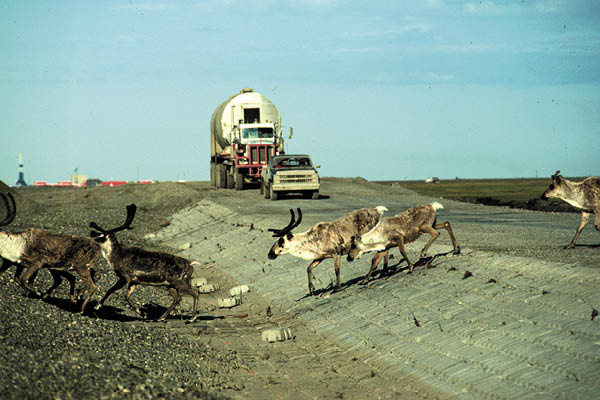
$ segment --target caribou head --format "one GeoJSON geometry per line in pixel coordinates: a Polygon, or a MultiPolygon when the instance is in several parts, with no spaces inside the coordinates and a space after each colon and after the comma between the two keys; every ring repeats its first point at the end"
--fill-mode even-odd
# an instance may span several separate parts
{"type": "Polygon", "coordinates": [[[560,198],[560,195],[564,194],[564,191],[562,187],[564,182],[563,178],[560,174],[559,169],[551,176],[552,182],[549,187],[545,190],[541,196],[541,199],[546,200],[550,198],[560,198]]]}
{"type": "Polygon", "coordinates": [[[293,209],[290,209],[291,219],[289,223],[285,228],[281,229],[268,229],[268,231],[273,232],[273,237],[277,237],[279,238],[273,245],[270,250],[268,254],[268,259],[275,259],[278,255],[288,253],[290,244],[294,240],[294,235],[290,232],[301,223],[302,217],[301,209],[297,207],[298,216],[298,220],[295,219],[295,215],[293,209]]]}
{"type": "Polygon", "coordinates": [[[104,229],[94,222],[92,222],[88,225],[94,230],[90,232],[90,236],[98,243],[103,244],[109,239],[112,241],[116,241],[115,233],[127,229],[134,229],[130,226],[135,216],[137,206],[135,204],[131,204],[126,206],[127,214],[126,220],[124,224],[115,228],[108,230],[104,229]]]}

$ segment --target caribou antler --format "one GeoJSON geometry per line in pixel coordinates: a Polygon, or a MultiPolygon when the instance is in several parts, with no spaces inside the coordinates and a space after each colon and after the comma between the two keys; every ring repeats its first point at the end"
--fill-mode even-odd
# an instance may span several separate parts
{"type": "Polygon", "coordinates": [[[7,211],[6,217],[0,222],[0,227],[10,224],[14,220],[16,216],[16,204],[14,199],[11,193],[9,192],[6,194],[0,191],[0,196],[5,204],[7,211]]]}
{"type": "Polygon", "coordinates": [[[134,229],[130,226],[135,216],[137,206],[135,204],[131,204],[126,206],[127,214],[126,220],[124,224],[118,227],[108,230],[106,230],[98,225],[94,222],[92,222],[88,225],[92,228],[98,231],[98,232],[91,231],[91,236],[94,237],[100,236],[102,234],[109,234],[117,232],[122,230],[129,229],[134,229]]]}
{"type": "Polygon", "coordinates": [[[295,215],[293,209],[290,209],[291,217],[291,219],[289,223],[285,228],[281,229],[277,229],[271,228],[267,230],[273,232],[273,237],[282,237],[286,235],[299,225],[301,223],[302,217],[301,209],[297,208],[298,215],[298,219],[296,222],[295,217],[295,215]]]}

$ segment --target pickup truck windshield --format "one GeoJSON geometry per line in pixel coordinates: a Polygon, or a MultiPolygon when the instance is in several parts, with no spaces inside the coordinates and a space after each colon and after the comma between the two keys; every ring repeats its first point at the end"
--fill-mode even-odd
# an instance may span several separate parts
{"type": "Polygon", "coordinates": [[[269,139],[273,138],[273,132],[272,128],[242,128],[242,139],[269,139]]]}
{"type": "Polygon", "coordinates": [[[289,158],[277,158],[273,159],[273,166],[276,168],[303,167],[312,167],[311,160],[305,157],[291,157],[289,158]]]}

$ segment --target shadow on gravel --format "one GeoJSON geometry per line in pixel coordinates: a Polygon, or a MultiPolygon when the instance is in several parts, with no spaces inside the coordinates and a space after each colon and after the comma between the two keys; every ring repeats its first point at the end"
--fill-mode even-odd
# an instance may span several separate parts
{"type": "MultiPolygon", "coordinates": [[[[141,320],[141,318],[122,314],[123,309],[110,306],[104,306],[97,310],[94,309],[96,302],[90,301],[87,306],[83,315],[87,317],[123,322],[129,322],[139,320],[141,320]]],[[[80,303],[76,304],[73,303],[68,299],[52,297],[47,297],[41,301],[43,301],[60,309],[74,314],[78,314],[80,309],[80,303]]]]}
{"type": "MultiPolygon", "coordinates": [[[[127,315],[123,314],[124,310],[120,308],[105,305],[97,310],[93,309],[98,302],[90,301],[83,315],[91,318],[122,322],[131,322],[135,321],[142,322],[155,322],[168,309],[155,303],[147,303],[139,308],[145,318],[135,315],[127,315]]],[[[52,297],[46,297],[43,301],[60,309],[75,314],[79,314],[80,304],[74,304],[68,299],[52,297]]],[[[190,315],[171,314],[167,319],[169,321],[173,320],[186,322],[193,317],[190,315]]],[[[195,321],[223,319],[228,316],[199,315],[195,321]]]]}
{"type": "Polygon", "coordinates": [[[592,248],[600,248],[600,244],[575,244],[575,247],[592,248]]]}
{"type": "MultiPolygon", "coordinates": [[[[360,282],[364,279],[365,276],[357,277],[342,283],[339,291],[331,283],[328,287],[316,290],[312,295],[308,293],[295,301],[300,301],[313,296],[320,297],[327,295],[327,294],[332,295],[336,293],[339,293],[350,287],[358,284],[362,286],[360,282]]],[[[380,269],[375,270],[369,282],[364,286],[369,287],[374,283],[382,279],[387,279],[401,272],[409,270],[408,264],[400,268],[401,264],[405,263],[405,259],[401,259],[397,264],[389,266],[387,271],[380,269]]],[[[453,250],[446,252],[437,254],[420,259],[413,264],[415,268],[423,266],[426,268],[436,268],[430,264],[437,258],[453,254],[453,250]]],[[[392,254],[390,258],[394,258],[392,254]]]]}

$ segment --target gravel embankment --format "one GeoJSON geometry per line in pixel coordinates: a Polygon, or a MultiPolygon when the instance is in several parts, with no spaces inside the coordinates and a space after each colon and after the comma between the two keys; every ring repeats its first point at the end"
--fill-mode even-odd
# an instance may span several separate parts
{"type": "MultiPolygon", "coordinates": [[[[0,277],[0,386],[1,397],[8,399],[39,398],[75,399],[92,398],[223,398],[212,393],[231,388],[227,373],[242,367],[237,353],[217,350],[194,337],[166,329],[156,328],[156,324],[143,322],[127,308],[121,290],[111,298],[108,306],[95,314],[90,310],[96,301],[89,302],[87,315],[81,316],[68,300],[68,285],[66,281],[45,301],[24,296],[24,292],[13,280],[15,268],[11,266],[0,277]]],[[[182,185],[164,183],[150,186],[127,186],[122,188],[52,189],[27,188],[14,191],[18,209],[16,220],[3,230],[18,231],[37,227],[68,234],[90,235],[88,225],[91,220],[108,227],[120,225],[125,214],[124,205],[135,201],[140,209],[132,230],[120,235],[123,243],[148,247],[143,234],[158,230],[176,210],[201,198],[204,185],[182,185]]],[[[162,290],[141,288],[133,295],[134,301],[149,308],[169,305],[169,296],[165,297],[162,290]]],[[[100,288],[94,299],[98,299],[116,279],[103,259],[97,267],[104,275],[98,284],[100,288]]],[[[34,284],[38,288],[48,288],[51,283],[49,272],[41,270],[34,284]]],[[[0,182],[1,188],[5,192],[8,188],[0,182]]],[[[4,215],[5,209],[0,205],[0,212],[4,215]]]]}

